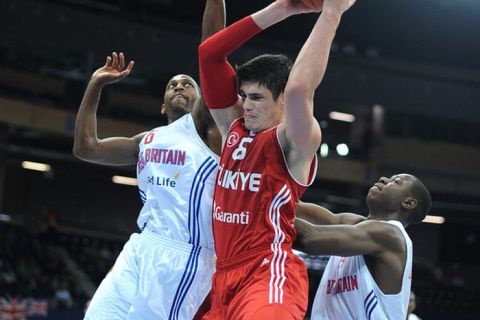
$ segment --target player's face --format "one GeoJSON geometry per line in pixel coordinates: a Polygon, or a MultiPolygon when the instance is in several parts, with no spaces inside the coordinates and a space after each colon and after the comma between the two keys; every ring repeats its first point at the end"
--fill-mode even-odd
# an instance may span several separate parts
{"type": "Polygon", "coordinates": [[[264,86],[253,82],[246,82],[241,84],[239,92],[242,99],[242,104],[244,112],[245,125],[247,129],[257,132],[263,131],[271,128],[279,124],[283,119],[284,112],[283,93],[274,101],[271,91],[264,86]]]}
{"type": "Polygon", "coordinates": [[[406,174],[398,174],[390,177],[391,178],[382,177],[370,188],[367,197],[367,204],[381,205],[381,206],[390,211],[396,210],[400,207],[402,202],[408,197],[411,186],[415,178],[413,176],[406,174]]]}
{"type": "Polygon", "coordinates": [[[195,81],[189,76],[180,74],[173,77],[167,84],[164,96],[164,103],[162,106],[162,113],[166,113],[169,120],[173,118],[176,119],[191,111],[195,103],[199,99],[200,93],[199,88],[195,81]]]}

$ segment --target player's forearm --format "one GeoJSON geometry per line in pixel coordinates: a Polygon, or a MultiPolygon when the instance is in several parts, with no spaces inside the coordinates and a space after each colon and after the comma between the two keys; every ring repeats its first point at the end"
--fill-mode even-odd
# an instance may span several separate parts
{"type": "Polygon", "coordinates": [[[102,89],[102,86],[98,84],[92,79],[88,84],[78,111],[75,124],[74,143],[73,151],[74,155],[80,158],[85,158],[89,156],[98,140],[97,135],[97,122],[96,115],[102,89]]]}
{"type": "Polygon", "coordinates": [[[235,69],[227,62],[227,56],[235,50],[261,30],[249,16],[218,32],[206,40],[200,45],[198,50],[199,58],[200,76],[202,88],[206,104],[209,108],[220,109],[226,108],[234,105],[237,101],[237,87],[235,69]]]}
{"type": "Polygon", "coordinates": [[[228,55],[234,51],[256,34],[262,30],[254,21],[251,16],[247,16],[213,35],[204,41],[199,47],[199,57],[201,62],[216,60],[222,61],[226,59],[228,55]]]}
{"type": "Polygon", "coordinates": [[[253,14],[251,16],[253,20],[258,26],[260,29],[264,30],[273,25],[289,17],[292,13],[287,10],[286,3],[274,2],[268,6],[253,14]]]}
{"type": "Polygon", "coordinates": [[[301,50],[295,62],[291,72],[285,89],[286,109],[286,120],[289,136],[299,152],[309,156],[319,147],[321,140],[321,131],[318,124],[313,116],[313,99],[315,90],[319,85],[324,76],[329,56],[330,49],[339,21],[335,16],[324,12],[320,16],[311,33],[301,50]]]}
{"type": "Polygon", "coordinates": [[[296,206],[295,211],[296,209],[296,217],[305,220],[313,224],[320,224],[325,225],[336,224],[340,221],[337,216],[327,209],[321,206],[315,204],[303,202],[299,202],[296,206]]]}
{"type": "Polygon", "coordinates": [[[296,218],[294,224],[297,233],[297,237],[295,241],[295,247],[299,250],[312,255],[329,255],[334,254],[335,248],[338,248],[338,240],[335,236],[334,230],[327,226],[323,226],[315,225],[301,219],[296,218]]]}
{"type": "Polygon", "coordinates": [[[222,60],[258,33],[274,24],[283,20],[290,15],[284,5],[275,2],[263,9],[234,23],[206,40],[201,44],[199,49],[201,57],[200,58],[201,60],[208,59],[215,59],[222,60]]]}
{"type": "Polygon", "coordinates": [[[225,0],[207,0],[206,3],[202,23],[202,36],[201,40],[202,42],[212,35],[225,27],[225,19],[226,15],[225,10],[225,0]]]}
{"type": "Polygon", "coordinates": [[[287,11],[285,5],[275,2],[256,13],[240,20],[215,34],[203,42],[199,47],[199,61],[201,82],[206,103],[209,108],[220,109],[226,108],[235,104],[238,100],[237,93],[237,87],[235,71],[227,60],[227,56],[237,49],[255,35],[264,29],[286,18],[290,15],[287,11]]]}
{"type": "Polygon", "coordinates": [[[298,92],[299,95],[308,99],[313,98],[314,91],[318,87],[324,76],[328,62],[331,46],[337,29],[340,22],[340,15],[335,13],[323,12],[317,21],[309,37],[302,48],[295,62],[290,75],[286,91],[290,91],[290,94],[298,92]]]}
{"type": "MultiPolygon", "coordinates": [[[[201,42],[203,42],[209,37],[221,30],[225,28],[226,19],[225,6],[225,0],[207,0],[206,3],[202,21],[202,35],[201,42]]],[[[205,96],[203,88],[202,82],[200,82],[202,89],[202,97],[194,106],[192,110],[192,114],[200,114],[203,123],[207,124],[208,128],[214,125],[214,121],[206,105],[205,100],[205,96]]]]}

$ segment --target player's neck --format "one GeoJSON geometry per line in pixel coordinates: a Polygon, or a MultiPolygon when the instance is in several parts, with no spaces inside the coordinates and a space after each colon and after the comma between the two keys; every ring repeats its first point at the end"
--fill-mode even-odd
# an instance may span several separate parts
{"type": "Polygon", "coordinates": [[[407,222],[403,218],[400,213],[396,212],[393,213],[383,212],[370,211],[368,217],[367,215],[367,220],[388,221],[392,220],[399,221],[405,227],[407,226],[407,222]]]}
{"type": "Polygon", "coordinates": [[[388,221],[389,220],[397,220],[397,214],[389,212],[377,210],[371,210],[368,215],[367,219],[372,220],[388,221]]]}

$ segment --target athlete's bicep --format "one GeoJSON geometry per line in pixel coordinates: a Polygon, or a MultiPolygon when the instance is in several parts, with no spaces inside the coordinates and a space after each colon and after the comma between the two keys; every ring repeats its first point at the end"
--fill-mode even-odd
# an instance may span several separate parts
{"type": "Polygon", "coordinates": [[[137,161],[139,149],[139,143],[146,133],[144,132],[130,138],[124,137],[112,137],[98,140],[90,152],[77,156],[83,160],[94,163],[117,166],[126,165],[134,165],[137,161]]]}
{"type": "Polygon", "coordinates": [[[306,157],[310,158],[316,151],[320,145],[322,135],[321,134],[321,130],[318,122],[313,115],[313,101],[297,94],[290,94],[288,97],[286,92],[285,103],[285,135],[290,146],[292,146],[295,151],[300,153],[306,157]]]}

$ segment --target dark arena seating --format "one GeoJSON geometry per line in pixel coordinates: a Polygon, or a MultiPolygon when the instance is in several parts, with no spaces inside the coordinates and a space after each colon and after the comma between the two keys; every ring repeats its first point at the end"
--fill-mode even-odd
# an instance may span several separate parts
{"type": "Polygon", "coordinates": [[[0,223],[0,298],[3,299],[0,311],[6,315],[15,310],[11,303],[15,299],[21,306],[23,302],[26,315],[41,317],[48,315],[51,319],[60,309],[60,315],[64,317],[68,310],[80,318],[85,304],[90,298],[94,290],[112,266],[122,247],[122,242],[117,240],[111,240],[76,234],[58,232],[52,228],[40,233],[33,233],[23,226],[0,223]],[[32,306],[37,307],[40,311],[30,311],[32,306]]]}
{"type": "MultiPolygon", "coordinates": [[[[30,318],[34,319],[62,317],[68,314],[81,319],[83,308],[97,286],[112,266],[123,245],[123,241],[102,237],[63,232],[50,228],[43,232],[32,233],[24,226],[0,223],[0,278],[1,298],[8,302],[14,299],[25,304],[28,311],[31,305],[37,305],[38,313],[30,313],[30,318]]],[[[480,291],[467,289],[466,276],[448,265],[442,267],[432,266],[421,261],[414,263],[414,277],[413,288],[417,297],[417,312],[427,319],[444,319],[455,314],[455,319],[470,319],[471,314],[480,313],[480,291]]],[[[307,266],[310,284],[309,297],[309,311],[324,268],[329,257],[311,256],[297,251],[307,266]]],[[[8,312],[10,304],[2,306],[4,312],[8,312]]]]}

